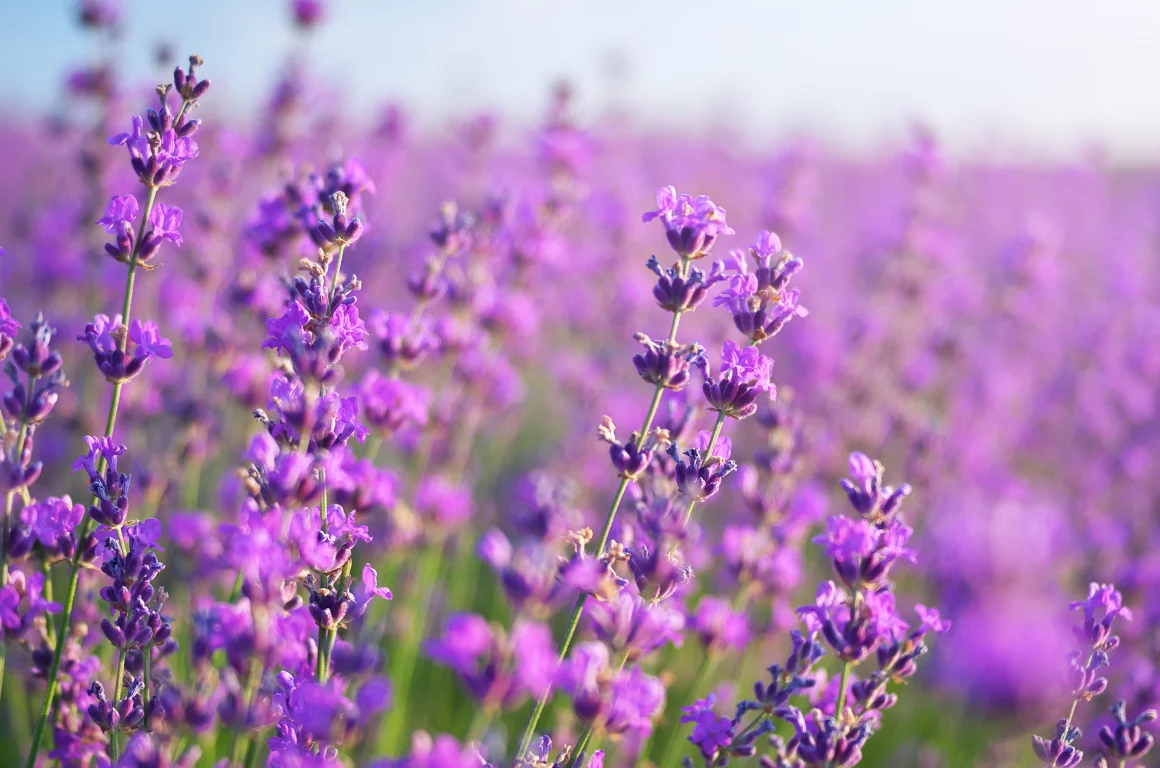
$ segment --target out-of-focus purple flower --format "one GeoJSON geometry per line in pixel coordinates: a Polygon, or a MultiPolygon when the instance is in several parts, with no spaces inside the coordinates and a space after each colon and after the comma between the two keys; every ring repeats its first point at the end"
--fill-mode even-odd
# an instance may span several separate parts
{"type": "Polygon", "coordinates": [[[433,739],[426,732],[416,731],[412,736],[411,752],[407,755],[399,758],[381,760],[370,763],[368,768],[480,768],[485,765],[474,748],[462,746],[452,735],[440,735],[433,739]]]}
{"type": "Polygon", "coordinates": [[[471,516],[474,509],[470,491],[466,486],[452,482],[438,475],[432,475],[422,479],[415,493],[414,507],[418,513],[437,527],[456,526],[468,520],[471,516]]]}
{"type": "Polygon", "coordinates": [[[116,27],[120,21],[122,9],[119,0],[82,0],[79,5],[79,12],[81,23],[85,26],[95,29],[116,27]]]}
{"type": "Polygon", "coordinates": [[[324,15],[325,7],[323,0],[292,0],[292,11],[296,24],[305,29],[309,29],[319,23],[324,15]]]}
{"type": "Polygon", "coordinates": [[[750,636],[748,617],[744,611],[735,611],[726,599],[707,594],[701,600],[692,620],[692,626],[709,652],[717,652],[729,650],[741,651],[748,644],[750,636]]]}
{"type": "Polygon", "coordinates": [[[509,638],[501,631],[495,630],[480,616],[472,614],[454,614],[449,618],[444,634],[426,644],[426,653],[437,661],[455,670],[471,694],[486,708],[508,708],[516,706],[528,696],[539,696],[548,690],[556,670],[556,653],[549,629],[543,624],[522,620],[516,622],[509,638]]]}
{"type": "Polygon", "coordinates": [[[646,735],[651,729],[652,718],[658,714],[664,704],[664,685],[657,679],[645,674],[637,667],[613,675],[610,669],[608,647],[599,642],[577,643],[567,659],[561,665],[556,676],[556,686],[573,698],[573,709],[578,718],[586,722],[601,721],[610,732],[621,733],[631,730],[646,735]]]}
{"type": "Polygon", "coordinates": [[[679,647],[683,641],[684,615],[668,603],[654,604],[644,600],[640,595],[629,593],[626,589],[613,601],[595,603],[587,609],[597,636],[606,642],[613,651],[628,653],[630,660],[636,660],[669,643],[679,647]]]}
{"type": "Polygon", "coordinates": [[[390,435],[408,426],[422,426],[427,423],[431,399],[430,392],[424,388],[403,381],[397,378],[384,376],[375,370],[370,370],[357,387],[363,417],[369,425],[390,435]]]}

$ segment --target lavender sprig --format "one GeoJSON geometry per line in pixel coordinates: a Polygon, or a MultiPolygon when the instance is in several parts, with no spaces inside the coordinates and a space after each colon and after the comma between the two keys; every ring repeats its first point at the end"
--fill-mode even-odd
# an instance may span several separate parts
{"type": "MultiPolygon", "coordinates": [[[[654,384],[654,391],[641,428],[628,441],[621,443],[602,430],[601,438],[611,443],[612,461],[621,479],[614,493],[596,548],[597,559],[604,558],[615,519],[629,485],[647,466],[653,456],[650,448],[658,438],[653,433],[653,424],[665,389],[681,390],[688,384],[688,368],[699,355],[698,346],[682,347],[675,342],[682,316],[695,310],[707,295],[708,287],[720,279],[718,271],[708,277],[692,263],[706,257],[719,237],[735,233],[726,223],[726,212],[706,196],[690,197],[669,186],[659,190],[657,196],[658,209],[642,215],[644,223],[659,219],[664,226],[667,239],[679,259],[672,268],[662,269],[654,255],[647,265],[659,277],[653,292],[659,306],[673,314],[667,339],[659,344],[642,335],[637,337],[646,347],[646,353],[634,357],[634,364],[643,380],[654,384]]],[[[524,730],[515,754],[524,756],[528,751],[551,692],[550,688],[538,699],[524,730]]],[[[560,647],[559,660],[567,658],[589,594],[582,591],[575,603],[560,647]]]]}
{"type": "MultiPolygon", "coordinates": [[[[168,105],[169,85],[158,86],[160,109],[147,112],[152,131],[143,134],[143,120],[134,115],[132,131],[112,137],[109,144],[127,146],[132,167],[147,190],[147,201],[134,236],[128,208],[121,204],[109,203],[113,218],[106,224],[117,237],[117,244],[105,246],[110,256],[128,265],[121,311],[122,327],[130,322],[137,267],[149,270],[155,267],[147,262],[156,252],[165,228],[172,225],[172,220],[159,222],[152,215],[159,189],[174,184],[183,164],[197,155],[197,148],[191,137],[200,127],[200,120],[188,119],[186,114],[210,88],[210,80],[197,78],[196,71],[203,62],[199,56],[191,56],[188,70],[175,70],[174,85],[181,97],[181,105],[175,116],[168,105]],[[153,223],[147,237],[146,226],[153,223]],[[146,255],[147,242],[152,250],[146,255]]],[[[30,768],[35,766],[56,693],[62,658],[72,620],[84,548],[79,546],[70,564],[70,575],[42,706],[26,764],[30,768]]],[[[106,439],[112,438],[125,379],[114,380],[104,433],[106,439]]],[[[91,516],[81,522],[79,539],[83,541],[91,529],[91,516]]],[[[121,336],[121,352],[125,351],[128,335],[121,336]]],[[[103,456],[97,466],[99,472],[104,472],[105,464],[103,456]]]]}
{"type": "MultiPolygon", "coordinates": [[[[1032,745],[1036,755],[1047,768],[1074,768],[1083,758],[1083,752],[1075,745],[1082,734],[1080,728],[1073,725],[1077,707],[1080,701],[1090,701],[1108,688],[1108,680],[1098,671],[1109,664],[1109,652],[1119,646],[1121,640],[1111,632],[1116,617],[1132,620],[1132,612],[1124,606],[1122,596],[1113,585],[1093,583],[1089,587],[1087,599],[1070,603],[1069,610],[1083,610],[1083,623],[1073,626],[1073,634],[1080,647],[1071,653],[1070,662],[1072,672],[1073,698],[1067,717],[1056,722],[1055,735],[1047,740],[1035,734],[1032,738],[1032,745]]],[[[1121,727],[1125,725],[1122,703],[1119,710],[1113,709],[1118,715],[1121,727]]],[[[1132,748],[1123,743],[1123,750],[1129,753],[1139,739],[1132,738],[1132,748]]]]}

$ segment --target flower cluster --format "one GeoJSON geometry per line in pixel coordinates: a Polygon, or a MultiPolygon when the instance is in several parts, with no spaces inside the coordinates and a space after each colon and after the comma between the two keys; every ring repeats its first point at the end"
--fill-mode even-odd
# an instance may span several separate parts
{"type": "MultiPolygon", "coordinates": [[[[1076,744],[1082,734],[1081,729],[1072,724],[1079,701],[1090,701],[1107,689],[1109,682],[1099,671],[1109,664],[1109,652],[1119,646],[1120,638],[1111,631],[1116,618],[1132,620],[1132,612],[1124,606],[1122,596],[1113,585],[1091,583],[1087,599],[1070,603],[1070,610],[1082,610],[1083,622],[1073,627],[1073,634],[1079,646],[1070,656],[1071,678],[1073,702],[1067,718],[1057,721],[1053,738],[1045,739],[1037,735],[1031,737],[1035,754],[1048,768],[1072,768],[1080,764],[1084,753],[1076,744]]],[[[1128,723],[1124,710],[1124,703],[1120,702],[1113,710],[1117,718],[1118,727],[1115,732],[1106,728],[1107,736],[1101,730],[1100,737],[1113,756],[1121,760],[1138,757],[1151,748],[1152,738],[1145,739],[1137,725],[1155,718],[1155,713],[1144,712],[1139,722],[1128,723]]]]}

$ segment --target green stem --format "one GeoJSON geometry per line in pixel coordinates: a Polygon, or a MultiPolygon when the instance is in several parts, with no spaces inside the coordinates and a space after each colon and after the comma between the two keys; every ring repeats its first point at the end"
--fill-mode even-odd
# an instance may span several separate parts
{"type": "Polygon", "coordinates": [[[838,698],[835,707],[834,715],[836,719],[841,720],[845,709],[849,681],[853,666],[852,662],[848,661],[844,664],[840,679],[838,698]]]}
{"type": "Polygon", "coordinates": [[[480,736],[484,733],[485,727],[490,719],[495,715],[494,709],[489,706],[482,706],[477,708],[470,724],[464,740],[464,745],[470,745],[479,740],[480,736]]]}
{"type": "MultiPolygon", "coordinates": [[[[51,565],[46,557],[42,554],[40,561],[41,571],[44,577],[43,594],[44,599],[49,602],[54,602],[53,592],[54,592],[52,580],[51,565]]],[[[46,619],[45,624],[45,632],[50,643],[54,641],[53,626],[51,622],[46,619]]]]}
{"type": "MultiPolygon", "coordinates": [[[[840,679],[838,698],[835,706],[834,715],[836,719],[841,720],[845,709],[849,681],[854,664],[848,660],[844,665],[840,679]]],[[[862,594],[860,588],[854,592],[851,608],[851,621],[857,619],[861,605],[862,599],[862,594]]]]}
{"type": "Polygon", "coordinates": [[[590,724],[581,735],[577,742],[569,768],[577,768],[582,753],[585,749],[593,734],[593,725],[590,724]]]}
{"type": "MultiPolygon", "coordinates": [[[[696,696],[709,679],[719,657],[716,653],[708,652],[703,655],[696,677],[681,700],[690,700],[696,696]]],[[[672,728],[661,759],[656,765],[663,766],[676,765],[677,753],[681,747],[682,741],[680,728],[672,728]]]]}
{"type": "MultiPolygon", "coordinates": [[[[426,620],[430,612],[430,605],[443,557],[444,542],[440,541],[423,554],[419,562],[413,592],[420,597],[415,612],[400,645],[393,655],[390,673],[390,678],[395,691],[400,695],[408,695],[408,702],[413,700],[409,696],[417,662],[419,647],[425,634],[426,620]]],[[[402,747],[406,721],[407,707],[395,706],[388,714],[385,726],[380,732],[379,751],[392,756],[402,747]]]]}
{"type": "Polygon", "coordinates": [[[241,597],[241,594],[244,582],[244,577],[242,571],[239,570],[227,601],[231,604],[236,604],[241,597]]]}
{"type": "MultiPolygon", "coordinates": [[[[530,746],[536,728],[552,692],[550,687],[538,700],[524,729],[516,754],[516,759],[523,758],[530,746]]],[[[603,556],[617,512],[625,494],[630,479],[622,478],[614,495],[596,551],[598,556],[603,556]]],[[[580,620],[587,597],[587,593],[581,593],[577,599],[558,657],[562,662],[567,655],[580,620]]],[[[664,387],[659,385],[655,389],[647,414],[637,439],[637,448],[643,444],[651,428],[663,396],[664,387]]],[[[675,341],[682,313],[676,312],[673,317],[668,342],[675,341]]],[[[685,268],[682,262],[682,274],[685,268]]]]}
{"type": "MultiPolygon", "coordinates": [[[[325,683],[329,676],[331,658],[337,635],[337,627],[326,630],[324,634],[320,627],[319,663],[321,664],[315,675],[321,683],[325,683]]],[[[350,581],[350,574],[353,561],[349,556],[343,567],[340,577],[335,587],[340,593],[349,589],[350,581]]]]}
{"type": "Polygon", "coordinates": [[[325,683],[328,675],[327,666],[327,654],[325,651],[329,638],[329,631],[320,625],[318,631],[315,673],[316,679],[319,683],[325,683]]]}
{"type": "MultiPolygon", "coordinates": [[[[56,694],[63,651],[66,644],[76,598],[85,540],[90,532],[91,518],[86,515],[78,531],[78,547],[72,562],[68,588],[62,609],[56,645],[48,675],[43,703],[26,764],[27,768],[35,768],[38,756],[56,694]]],[[[121,316],[123,325],[129,326],[137,261],[146,226],[155,202],[158,190],[151,187],[139,227],[134,248],[129,261],[121,316]]],[[[116,382],[113,387],[104,436],[111,437],[115,426],[123,386],[123,382],[116,382]]],[[[97,468],[101,473],[107,465],[103,457],[98,460],[97,468]]]]}
{"type": "Polygon", "coordinates": [[[149,710],[150,704],[151,668],[151,654],[152,648],[148,646],[142,649],[143,667],[143,730],[147,732],[151,730],[149,710]]]}
{"type": "Polygon", "coordinates": [[[345,243],[339,245],[339,249],[335,263],[335,268],[332,286],[329,295],[329,299],[328,303],[332,312],[333,308],[333,303],[334,297],[339,285],[339,276],[346,246],[345,243]]]}
{"type": "MultiPolygon", "coordinates": [[[[125,649],[120,649],[117,670],[114,685],[113,696],[111,702],[115,708],[120,702],[125,670],[126,654],[125,649]]],[[[118,726],[110,732],[109,753],[111,760],[115,766],[118,759],[118,726]]]]}
{"type": "Polygon", "coordinates": [[[196,458],[191,461],[182,484],[180,492],[181,506],[186,509],[191,510],[198,508],[201,472],[204,463],[202,459],[196,458]]]}
{"type": "Polygon", "coordinates": [[[244,768],[252,768],[256,765],[260,747],[259,744],[259,739],[250,739],[244,759],[244,768]]]}

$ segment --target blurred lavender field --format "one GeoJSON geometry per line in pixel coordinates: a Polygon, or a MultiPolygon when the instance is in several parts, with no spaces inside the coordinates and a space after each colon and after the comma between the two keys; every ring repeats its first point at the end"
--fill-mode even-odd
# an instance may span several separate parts
{"type": "MultiPolygon", "coordinates": [[[[50,113],[0,115],[0,358],[4,360],[0,489],[6,501],[0,586],[0,765],[567,766],[625,765],[877,766],[1148,765],[1154,722],[1130,723],[1160,700],[1160,173],[1147,164],[963,156],[921,127],[872,154],[841,151],[807,135],[772,148],[638,127],[625,114],[582,120],[570,85],[546,89],[537,125],[526,130],[490,112],[427,127],[390,100],[357,117],[302,55],[292,55],[263,104],[245,113],[213,101],[233,73],[161,50],[162,93],[116,69],[118,6],[86,1],[81,20],[100,54],[77,64],[50,113]]],[[[302,0],[270,25],[297,25],[305,47],[327,9],[302,0]]]]}

